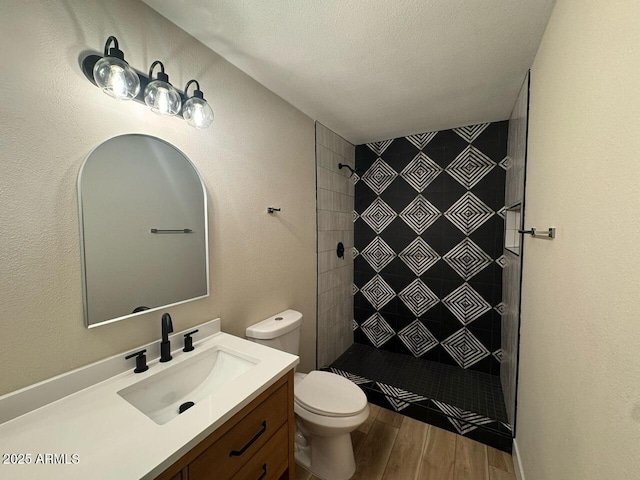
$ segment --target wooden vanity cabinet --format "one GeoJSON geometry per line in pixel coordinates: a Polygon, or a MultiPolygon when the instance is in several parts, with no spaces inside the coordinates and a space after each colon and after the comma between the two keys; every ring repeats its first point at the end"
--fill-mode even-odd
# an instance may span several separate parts
{"type": "Polygon", "coordinates": [[[292,370],[235,415],[156,478],[156,480],[293,480],[295,476],[294,445],[294,415],[293,396],[294,380],[292,370]]]}

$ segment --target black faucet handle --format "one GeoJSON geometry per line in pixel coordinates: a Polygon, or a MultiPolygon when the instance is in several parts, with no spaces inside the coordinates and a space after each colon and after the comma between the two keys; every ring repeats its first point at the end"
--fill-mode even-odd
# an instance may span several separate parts
{"type": "Polygon", "coordinates": [[[134,373],[141,373],[149,369],[146,363],[146,349],[131,354],[125,357],[126,360],[136,357],[136,368],[134,369],[134,373]]]}
{"type": "Polygon", "coordinates": [[[184,334],[184,346],[183,351],[185,352],[189,352],[194,350],[193,344],[193,340],[191,336],[192,335],[198,332],[200,330],[195,330],[184,334]]]}

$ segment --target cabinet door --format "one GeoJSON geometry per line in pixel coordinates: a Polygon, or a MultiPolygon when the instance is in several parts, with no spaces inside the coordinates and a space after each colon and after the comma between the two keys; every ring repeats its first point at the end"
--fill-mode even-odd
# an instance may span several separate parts
{"type": "Polygon", "coordinates": [[[183,480],[183,478],[187,478],[182,476],[182,471],[179,471],[173,475],[169,477],[169,473],[165,472],[156,478],[155,480],[183,480]]]}
{"type": "Polygon", "coordinates": [[[288,447],[287,442],[288,436],[287,425],[283,425],[263,447],[243,466],[233,478],[233,480],[277,480],[287,468],[288,454],[288,447]]]}
{"type": "MultiPolygon", "coordinates": [[[[213,478],[220,480],[232,478],[287,421],[288,393],[286,383],[277,390],[243,418],[229,431],[189,464],[189,480],[209,480],[213,478]]],[[[285,449],[288,441],[284,439],[285,449]]]]}

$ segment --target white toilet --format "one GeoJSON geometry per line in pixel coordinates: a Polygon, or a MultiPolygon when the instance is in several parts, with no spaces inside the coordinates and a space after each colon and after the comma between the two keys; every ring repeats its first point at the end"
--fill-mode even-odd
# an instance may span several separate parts
{"type": "MultiPolygon", "coordinates": [[[[308,374],[296,373],[294,393],[295,399],[294,406],[297,427],[295,453],[296,462],[308,470],[314,475],[325,480],[346,480],[352,477],[355,471],[355,463],[350,433],[359,427],[369,417],[369,409],[366,397],[362,390],[352,382],[341,376],[332,373],[320,371],[313,371],[308,374]]],[[[246,328],[246,335],[249,340],[290,353],[298,355],[299,351],[302,313],[292,310],[287,310],[246,328]]]]}

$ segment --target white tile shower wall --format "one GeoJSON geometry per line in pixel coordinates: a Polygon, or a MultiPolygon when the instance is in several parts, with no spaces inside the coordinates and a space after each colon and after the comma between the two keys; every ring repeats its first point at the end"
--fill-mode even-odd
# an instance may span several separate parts
{"type": "MultiPolygon", "coordinates": [[[[519,342],[521,267],[521,257],[506,249],[504,253],[505,261],[505,267],[503,271],[503,302],[506,308],[502,317],[501,334],[502,358],[500,374],[507,412],[510,424],[515,427],[517,361],[519,342]]],[[[509,122],[508,150],[509,164],[506,171],[505,194],[505,204],[509,207],[524,201],[524,182],[527,133],[529,90],[529,75],[527,74],[509,122]]],[[[522,228],[522,213],[517,220],[522,228]]]]}
{"type": "Polygon", "coordinates": [[[352,322],[353,314],[353,298],[351,290],[353,281],[353,257],[351,253],[354,243],[352,212],[354,208],[354,185],[347,168],[339,169],[339,162],[355,167],[355,147],[320,123],[316,123],[317,210],[318,239],[317,243],[318,267],[317,364],[320,368],[329,365],[343,353],[353,342],[352,322]],[[339,258],[336,253],[337,243],[342,242],[345,248],[344,258],[339,258]]]}

